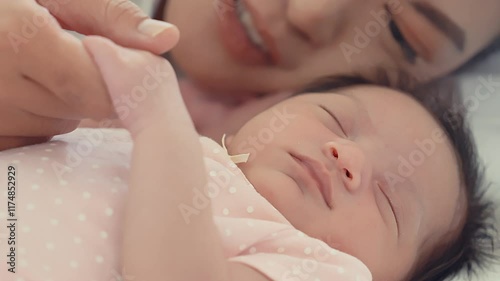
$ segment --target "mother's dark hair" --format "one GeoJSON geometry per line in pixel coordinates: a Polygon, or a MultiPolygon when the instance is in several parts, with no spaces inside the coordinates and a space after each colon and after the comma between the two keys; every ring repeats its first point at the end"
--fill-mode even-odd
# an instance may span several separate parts
{"type": "MultiPolygon", "coordinates": [[[[475,67],[480,63],[484,61],[491,56],[496,53],[500,53],[500,34],[496,39],[491,42],[487,47],[477,54],[466,63],[457,69],[453,74],[460,74],[466,72],[475,67]]],[[[499,67],[499,72],[500,70],[500,65],[499,67]]]]}

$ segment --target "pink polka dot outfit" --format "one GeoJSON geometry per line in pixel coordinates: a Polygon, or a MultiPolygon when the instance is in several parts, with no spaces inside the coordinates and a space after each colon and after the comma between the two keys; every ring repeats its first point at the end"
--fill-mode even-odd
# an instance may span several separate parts
{"type": "MultiPolygon", "coordinates": [[[[121,232],[132,144],[127,131],[119,129],[79,129],[72,133],[58,137],[49,143],[0,152],[0,181],[3,185],[0,197],[0,253],[0,281],[119,281],[134,280],[133,276],[121,275],[120,254],[121,232]],[[7,168],[11,163],[17,169],[16,210],[16,274],[8,272],[7,254],[10,247],[7,243],[7,187],[7,168]]],[[[256,191],[220,145],[210,139],[201,137],[209,181],[207,194],[193,195],[193,202],[188,202],[179,208],[186,221],[193,219],[201,208],[205,208],[207,200],[211,200],[215,222],[221,235],[225,254],[228,260],[245,264],[257,270],[272,280],[295,281],[303,280],[318,281],[368,281],[372,279],[369,269],[356,258],[331,248],[322,241],[312,238],[295,229],[269,202],[256,191]]]]}

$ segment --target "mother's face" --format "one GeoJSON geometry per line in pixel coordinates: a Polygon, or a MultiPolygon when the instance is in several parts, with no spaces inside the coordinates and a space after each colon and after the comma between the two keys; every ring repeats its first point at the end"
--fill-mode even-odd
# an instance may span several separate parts
{"type": "Polygon", "coordinates": [[[175,62],[191,77],[208,89],[218,92],[245,92],[254,93],[284,90],[296,90],[324,76],[347,74],[375,75],[375,69],[379,67],[394,73],[401,70],[422,81],[428,80],[447,73],[457,68],[489,44],[500,32],[500,1],[496,0],[418,0],[414,1],[396,0],[246,0],[169,0],[165,14],[167,20],[177,25],[181,31],[181,41],[172,53],[175,62]],[[252,43],[251,37],[268,51],[263,53],[252,43]],[[243,9],[238,8],[237,2],[242,2],[243,9]],[[241,24],[241,18],[245,18],[246,25],[241,24]]]}

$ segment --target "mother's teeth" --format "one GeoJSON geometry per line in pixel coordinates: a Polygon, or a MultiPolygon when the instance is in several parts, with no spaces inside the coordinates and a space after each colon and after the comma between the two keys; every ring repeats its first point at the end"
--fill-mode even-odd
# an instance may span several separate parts
{"type": "Polygon", "coordinates": [[[236,4],[237,10],[239,17],[239,18],[246,30],[249,37],[253,43],[265,51],[268,49],[265,45],[264,41],[255,27],[252,18],[251,14],[247,11],[243,1],[237,1],[236,4]]]}

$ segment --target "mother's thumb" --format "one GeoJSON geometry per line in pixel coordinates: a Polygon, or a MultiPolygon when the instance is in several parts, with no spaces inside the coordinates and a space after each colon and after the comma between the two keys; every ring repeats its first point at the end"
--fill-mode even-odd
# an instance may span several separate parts
{"type": "Polygon", "coordinates": [[[179,39],[179,30],[174,26],[168,23],[151,19],[137,6],[128,0],[74,0],[56,1],[38,0],[39,4],[47,8],[59,21],[66,28],[87,35],[98,35],[109,38],[118,44],[130,48],[146,50],[156,54],[162,54],[172,49],[177,43],[179,39]]]}

